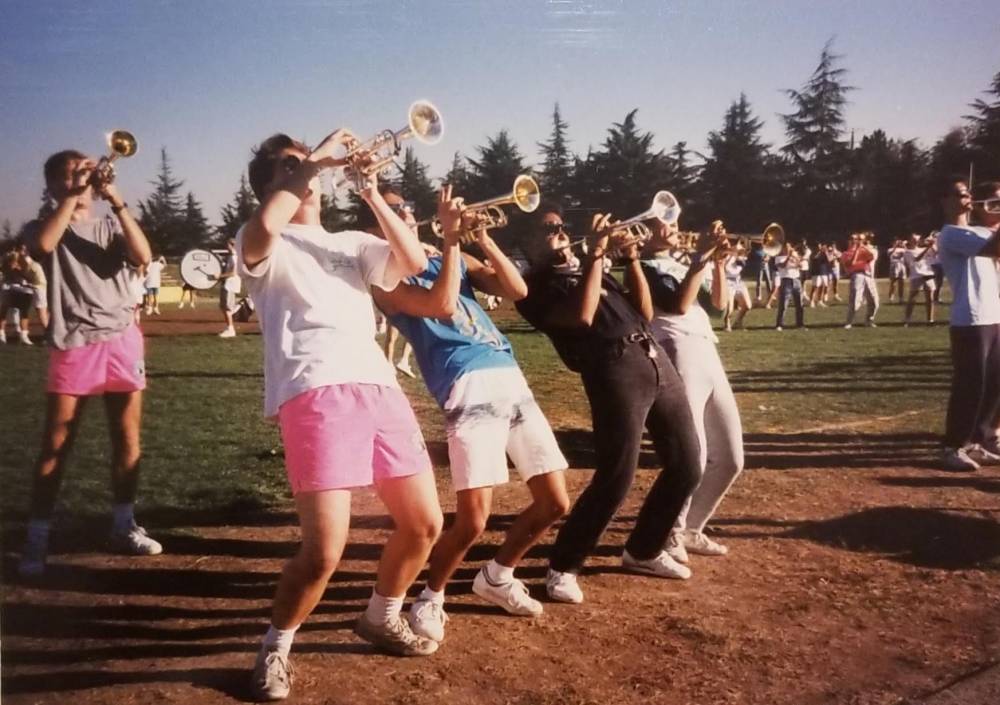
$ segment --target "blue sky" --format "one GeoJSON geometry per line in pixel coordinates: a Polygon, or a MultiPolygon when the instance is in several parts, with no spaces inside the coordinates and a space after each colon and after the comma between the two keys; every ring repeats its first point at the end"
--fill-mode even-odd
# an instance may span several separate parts
{"type": "Polygon", "coordinates": [[[0,217],[17,225],[36,211],[42,187],[41,162],[53,151],[71,146],[99,154],[105,132],[118,126],[132,130],[140,140],[140,153],[119,167],[119,182],[132,204],[145,196],[163,145],[169,152],[176,174],[203,204],[211,222],[233,193],[253,145],[277,130],[314,142],[340,125],[363,135],[404,125],[406,108],[416,97],[434,100],[446,119],[445,139],[435,147],[417,147],[435,177],[444,174],[456,150],[469,154],[499,129],[507,128],[531,164],[538,159],[535,143],[548,137],[552,104],[559,101],[576,152],[601,142],[609,125],[637,106],[640,127],[654,132],[659,148],[684,140],[699,150],[731,101],[746,92],[770,142],[780,145],[784,137],[777,113],[790,110],[783,88],[799,87],[813,71],[823,44],[833,36],[855,90],[846,116],[859,135],[881,127],[894,137],[916,138],[927,146],[956,124],[1000,68],[1000,10],[988,0],[877,0],[840,2],[705,0],[516,0],[508,2],[433,0],[381,2],[354,0],[88,0],[84,2],[2,0],[0,32],[0,126],[4,157],[0,180],[0,217]]]}

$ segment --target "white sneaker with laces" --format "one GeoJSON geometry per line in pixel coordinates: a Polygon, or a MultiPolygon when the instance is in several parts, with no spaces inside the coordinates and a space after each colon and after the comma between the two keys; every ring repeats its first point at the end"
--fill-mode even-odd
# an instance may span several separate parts
{"type": "Polygon", "coordinates": [[[684,545],[688,552],[699,555],[710,556],[719,556],[726,555],[729,549],[725,546],[711,539],[703,532],[689,529],[684,532],[683,539],[684,545]]]}
{"type": "Polygon", "coordinates": [[[957,472],[968,472],[975,471],[980,469],[980,465],[970,457],[964,448],[957,449],[953,448],[946,448],[942,458],[942,466],[945,470],[957,472]]]}
{"type": "Polygon", "coordinates": [[[359,636],[384,651],[401,656],[427,656],[433,654],[439,646],[437,641],[416,634],[412,631],[408,622],[400,616],[395,616],[384,624],[379,624],[369,621],[366,614],[362,613],[355,625],[354,631],[359,636]]]}
{"type": "Polygon", "coordinates": [[[413,632],[418,635],[439,642],[443,641],[445,634],[444,628],[449,618],[443,608],[443,604],[430,600],[417,600],[412,606],[408,614],[408,621],[413,632]]]}
{"type": "Polygon", "coordinates": [[[162,553],[163,549],[160,543],[148,536],[144,528],[134,524],[128,532],[123,533],[113,532],[110,537],[110,544],[113,551],[127,555],[144,556],[158,555],[162,553]]]}
{"type": "Polygon", "coordinates": [[[666,551],[662,551],[656,556],[650,559],[642,560],[634,558],[626,549],[622,557],[622,566],[630,571],[648,574],[660,577],[685,580],[690,578],[692,573],[689,568],[673,559],[666,551]]]}
{"type": "Polygon", "coordinates": [[[981,466],[996,466],[1000,465],[1000,454],[996,454],[980,444],[971,444],[964,449],[969,458],[981,466]]]}
{"type": "Polygon", "coordinates": [[[231,338],[236,337],[237,334],[234,328],[227,328],[218,334],[218,337],[223,338],[231,338]]]}
{"type": "Polygon", "coordinates": [[[294,672],[291,664],[288,659],[277,651],[262,652],[258,654],[253,671],[251,681],[251,696],[258,701],[270,701],[284,699],[288,697],[293,679],[294,672]]]}
{"type": "Polygon", "coordinates": [[[541,603],[530,596],[524,583],[515,578],[508,582],[499,584],[491,582],[484,566],[477,574],[474,580],[472,588],[474,593],[489,602],[501,607],[509,613],[518,616],[538,616],[544,611],[541,603]]]}
{"type": "Polygon", "coordinates": [[[685,546],[681,531],[675,530],[670,532],[665,549],[668,554],[676,561],[683,564],[687,564],[689,560],[688,552],[685,546]]]}
{"type": "Polygon", "coordinates": [[[550,598],[556,601],[567,603],[578,604],[582,603],[584,599],[584,595],[577,582],[577,575],[572,573],[556,571],[550,568],[547,575],[546,584],[547,593],[550,598]]]}

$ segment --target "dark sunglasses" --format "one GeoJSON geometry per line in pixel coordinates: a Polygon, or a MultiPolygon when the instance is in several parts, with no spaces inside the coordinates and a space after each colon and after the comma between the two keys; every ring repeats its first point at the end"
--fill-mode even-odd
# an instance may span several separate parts
{"type": "Polygon", "coordinates": [[[286,155],[280,159],[278,165],[280,169],[288,173],[293,173],[299,166],[303,160],[295,155],[286,155]]]}
{"type": "Polygon", "coordinates": [[[543,223],[541,226],[544,233],[549,235],[553,235],[561,231],[568,233],[569,231],[565,224],[566,223],[543,223]]]}

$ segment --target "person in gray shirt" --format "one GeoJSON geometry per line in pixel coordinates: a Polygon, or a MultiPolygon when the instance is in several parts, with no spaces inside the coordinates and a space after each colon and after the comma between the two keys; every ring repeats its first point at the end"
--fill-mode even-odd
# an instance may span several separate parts
{"type": "Polygon", "coordinates": [[[104,398],[111,438],[113,509],[111,546],[115,551],[135,555],[161,554],[163,548],[135,523],[134,511],[140,456],[140,419],[145,376],[143,338],[133,319],[134,298],[129,286],[131,268],[148,264],[151,258],[150,244],[106,171],[79,151],[66,150],[49,157],[44,166],[46,185],[58,205],[52,214],[30,225],[26,241],[47,274],[50,323],[47,333],[50,349],[47,386],[47,411],[41,452],[34,469],[29,524],[19,566],[21,577],[35,577],[45,572],[50,522],[65,464],[88,397],[99,396],[104,398]],[[99,219],[90,212],[94,193],[109,203],[113,215],[99,219]]]}

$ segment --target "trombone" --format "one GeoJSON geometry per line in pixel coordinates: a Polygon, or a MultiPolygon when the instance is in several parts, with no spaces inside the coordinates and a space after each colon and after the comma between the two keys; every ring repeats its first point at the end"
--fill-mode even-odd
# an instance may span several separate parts
{"type": "MultiPolygon", "coordinates": [[[[540,190],[536,180],[528,175],[520,175],[515,178],[511,191],[496,197],[464,206],[463,215],[472,214],[478,218],[474,229],[491,229],[505,227],[509,221],[507,214],[499,206],[513,204],[522,212],[530,213],[536,210],[541,203],[540,190]]],[[[417,222],[417,228],[429,225],[433,233],[440,239],[443,235],[440,222],[435,215],[434,217],[417,222]]],[[[471,242],[473,233],[463,233],[461,240],[471,242]]]]}
{"type": "Polygon", "coordinates": [[[138,149],[138,142],[131,132],[117,128],[106,135],[106,140],[109,152],[100,158],[91,175],[90,180],[91,185],[98,189],[113,182],[116,175],[114,163],[118,158],[134,156],[138,149]]]}
{"type": "Polygon", "coordinates": [[[443,120],[440,112],[430,101],[418,100],[409,107],[407,126],[395,131],[389,129],[383,130],[365,142],[352,146],[345,155],[350,165],[346,168],[358,189],[362,188],[367,177],[377,173],[382,173],[392,163],[401,151],[401,142],[412,137],[423,144],[432,145],[440,141],[443,134],[443,120]]]}

